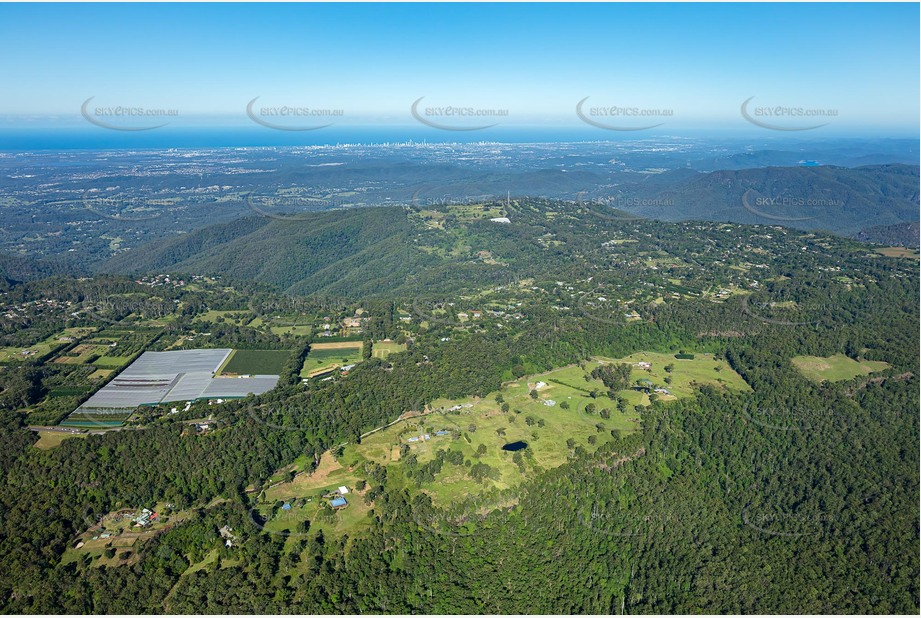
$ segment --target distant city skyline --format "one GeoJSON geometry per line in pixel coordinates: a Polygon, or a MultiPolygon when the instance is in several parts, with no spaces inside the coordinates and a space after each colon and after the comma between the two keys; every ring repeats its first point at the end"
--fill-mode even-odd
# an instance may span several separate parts
{"type": "Polygon", "coordinates": [[[811,137],[861,134],[911,136],[919,131],[918,4],[528,4],[410,4],[50,5],[0,4],[0,83],[0,129],[65,128],[126,131],[142,142],[150,132],[232,127],[266,133],[274,130],[302,135],[306,143],[337,139],[344,128],[387,128],[396,139],[493,140],[497,135],[565,129],[580,139],[624,139],[633,136],[694,131],[722,131],[749,134],[788,132],[811,137]]]}

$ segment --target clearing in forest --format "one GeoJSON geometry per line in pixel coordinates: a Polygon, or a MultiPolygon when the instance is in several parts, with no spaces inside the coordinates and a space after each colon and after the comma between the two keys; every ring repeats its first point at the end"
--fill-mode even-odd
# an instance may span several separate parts
{"type": "Polygon", "coordinates": [[[887,369],[890,365],[884,361],[856,360],[839,353],[829,357],[803,356],[793,357],[790,362],[807,378],[816,382],[828,381],[833,382],[847,380],[887,369]]]}

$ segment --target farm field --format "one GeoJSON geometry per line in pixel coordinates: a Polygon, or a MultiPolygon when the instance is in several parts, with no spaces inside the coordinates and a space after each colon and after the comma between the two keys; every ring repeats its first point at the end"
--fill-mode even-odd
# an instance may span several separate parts
{"type": "Polygon", "coordinates": [[[132,357],[130,356],[102,356],[94,361],[92,364],[98,368],[103,369],[117,369],[122,367],[130,361],[132,357]]]}
{"type": "Polygon", "coordinates": [[[314,376],[345,365],[361,362],[363,344],[360,340],[353,342],[341,342],[319,343],[312,344],[301,370],[300,376],[305,378],[314,376]]]}
{"type": "Polygon", "coordinates": [[[877,249],[877,252],[882,255],[888,257],[915,259],[919,259],[921,255],[918,250],[910,248],[900,247],[888,247],[877,249]]]}
{"type": "Polygon", "coordinates": [[[388,356],[393,353],[401,352],[406,350],[406,344],[400,344],[390,341],[378,341],[373,343],[372,350],[372,356],[375,358],[384,359],[388,356]]]}
{"type": "Polygon", "coordinates": [[[836,354],[830,357],[798,356],[790,360],[794,366],[807,378],[816,382],[821,382],[826,380],[831,382],[847,380],[887,369],[890,365],[883,361],[874,361],[864,360],[859,362],[841,354],[836,354]]]}
{"type": "Polygon", "coordinates": [[[55,358],[53,362],[64,364],[84,364],[96,358],[104,356],[110,349],[108,345],[85,343],[81,343],[73,348],[65,354],[60,355],[55,358]]]}
{"type": "Polygon", "coordinates": [[[281,373],[284,366],[291,354],[291,350],[235,350],[218,372],[222,375],[234,374],[239,375],[277,375],[281,373]]]}
{"type": "Polygon", "coordinates": [[[99,369],[113,370],[121,368],[127,364],[137,355],[144,351],[149,343],[160,329],[144,325],[133,327],[115,325],[94,334],[92,338],[82,340],[79,348],[86,346],[93,346],[97,349],[91,354],[103,353],[97,359],[93,360],[91,364],[99,369]]]}
{"type": "MultiPolygon", "coordinates": [[[[602,381],[585,376],[601,364],[622,362],[651,364],[649,368],[632,368],[631,381],[648,379],[655,386],[664,385],[665,376],[671,377],[670,395],[652,394],[663,402],[693,396],[695,387],[706,384],[742,392],[751,388],[724,362],[708,354],[696,354],[694,359],[678,360],[671,354],[642,352],[617,360],[597,357],[581,366],[574,365],[512,381],[484,399],[434,400],[424,415],[411,417],[363,438],[360,444],[345,445],[337,461],[327,451],[315,473],[297,475],[294,480],[265,490],[266,509],[279,501],[318,500],[320,494],[344,484],[350,488],[363,479],[368,462],[390,467],[388,483],[426,492],[437,506],[452,509],[489,490],[501,491],[516,486],[535,473],[563,465],[576,447],[592,451],[615,436],[637,431],[640,414],[636,407],[650,405],[648,389],[628,388],[618,392],[615,399],[610,398],[602,381]],[[431,481],[412,481],[412,468],[424,466],[440,456],[446,459],[431,481]],[[489,474],[477,481],[471,474],[471,465],[488,465],[489,474]],[[516,453],[502,449],[505,445],[521,441],[528,445],[516,453]],[[504,413],[497,397],[509,407],[504,413]],[[670,374],[663,367],[674,364],[670,374]],[[450,463],[447,458],[457,458],[458,463],[450,463]]],[[[359,512],[351,506],[338,513],[334,532],[350,525],[346,512],[359,512]]],[[[281,517],[308,517],[310,513],[297,510],[312,503],[300,502],[281,517]]]]}
{"type": "Polygon", "coordinates": [[[109,429],[122,426],[127,419],[131,417],[132,412],[105,414],[91,414],[80,412],[71,413],[60,425],[66,427],[75,427],[89,429],[109,429]]]}

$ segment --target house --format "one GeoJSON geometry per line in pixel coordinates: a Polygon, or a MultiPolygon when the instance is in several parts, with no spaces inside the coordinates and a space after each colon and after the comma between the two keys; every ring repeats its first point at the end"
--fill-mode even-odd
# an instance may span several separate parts
{"type": "Polygon", "coordinates": [[[644,361],[639,361],[641,362],[634,363],[633,366],[636,367],[643,369],[650,369],[651,367],[651,363],[644,361]]]}
{"type": "Polygon", "coordinates": [[[510,224],[510,219],[507,217],[495,217],[490,219],[491,222],[508,224],[509,222],[510,224]]]}
{"type": "Polygon", "coordinates": [[[650,391],[655,387],[651,380],[645,379],[641,379],[636,381],[636,386],[634,387],[638,390],[643,391],[648,393],[650,391]]]}
{"type": "Polygon", "coordinates": [[[345,508],[348,504],[346,499],[342,497],[337,497],[330,500],[330,506],[336,509],[345,508]]]}
{"type": "Polygon", "coordinates": [[[474,310],[471,312],[473,319],[478,319],[482,317],[482,311],[478,310],[474,310]]]}
{"type": "Polygon", "coordinates": [[[156,514],[144,507],[141,511],[133,520],[135,524],[135,527],[144,527],[150,525],[152,517],[155,518],[156,514]]]}
{"type": "Polygon", "coordinates": [[[671,395],[670,391],[669,390],[665,388],[660,387],[654,389],[654,392],[660,394],[671,395]]]}
{"type": "Polygon", "coordinates": [[[219,533],[221,537],[225,540],[225,547],[232,547],[232,541],[236,538],[232,533],[232,529],[227,525],[225,525],[219,529],[219,533]]]}
{"type": "Polygon", "coordinates": [[[337,488],[340,495],[345,495],[349,493],[349,489],[345,486],[341,486],[337,488]]]}
{"type": "Polygon", "coordinates": [[[557,403],[553,400],[548,399],[543,401],[543,404],[548,407],[554,407],[557,403]]]}

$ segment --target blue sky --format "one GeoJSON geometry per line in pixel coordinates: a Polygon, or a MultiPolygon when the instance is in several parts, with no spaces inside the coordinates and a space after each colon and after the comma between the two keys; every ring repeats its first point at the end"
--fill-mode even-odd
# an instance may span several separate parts
{"type": "Polygon", "coordinates": [[[746,126],[739,113],[741,102],[753,96],[756,104],[833,109],[837,129],[918,133],[919,110],[919,8],[917,4],[727,4],[690,5],[620,4],[405,4],[395,5],[315,4],[0,5],[0,113],[6,127],[45,125],[53,115],[60,122],[81,122],[80,105],[92,95],[95,104],[178,109],[182,123],[246,122],[245,105],[259,95],[261,105],[343,109],[342,123],[414,123],[408,107],[421,96],[425,106],[456,106],[509,111],[505,125],[579,125],[575,104],[588,96],[591,105],[671,110],[670,127],[746,126]]]}

